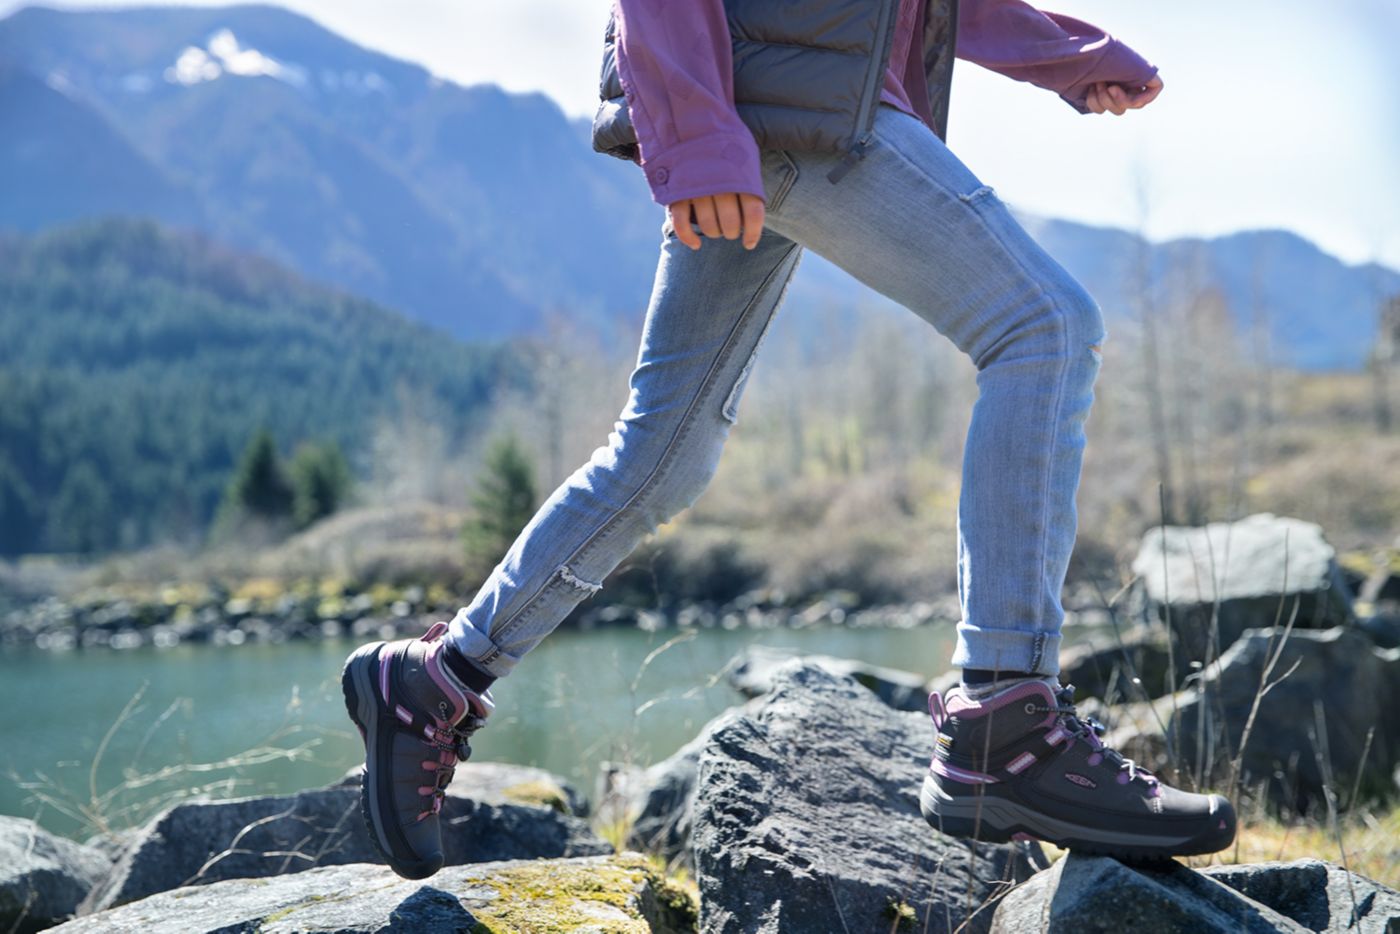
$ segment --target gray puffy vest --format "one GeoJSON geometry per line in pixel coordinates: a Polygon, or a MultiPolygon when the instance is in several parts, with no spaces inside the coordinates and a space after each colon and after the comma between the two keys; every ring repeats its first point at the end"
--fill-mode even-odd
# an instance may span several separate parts
{"type": "MultiPolygon", "coordinates": [[[[740,118],[752,131],[760,149],[846,153],[844,160],[828,176],[835,183],[864,155],[890,55],[900,0],[723,0],[733,45],[735,107],[740,118]]],[[[904,83],[927,91],[927,97],[910,101],[945,142],[949,95],[957,29],[957,0],[925,0],[916,24],[922,24],[923,80],[904,83]]],[[[610,14],[605,33],[599,107],[593,123],[593,149],[631,161],[640,161],[639,148],[617,69],[615,14],[610,14]]]]}

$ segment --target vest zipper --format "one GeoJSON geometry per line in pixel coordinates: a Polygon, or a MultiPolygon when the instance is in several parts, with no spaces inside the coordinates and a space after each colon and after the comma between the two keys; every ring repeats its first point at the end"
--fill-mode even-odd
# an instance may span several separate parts
{"type": "Polygon", "coordinates": [[[858,110],[855,124],[860,133],[843,157],[840,163],[828,173],[828,180],[835,185],[864,157],[873,136],[873,127],[878,91],[888,66],[888,58],[890,51],[890,29],[899,0],[881,0],[882,4],[876,28],[874,47],[879,52],[874,56],[875,65],[868,74],[858,110]]]}

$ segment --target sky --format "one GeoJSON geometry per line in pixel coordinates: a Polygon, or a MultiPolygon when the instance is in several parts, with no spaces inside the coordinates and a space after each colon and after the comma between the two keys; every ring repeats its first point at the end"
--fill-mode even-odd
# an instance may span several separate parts
{"type": "MultiPolygon", "coordinates": [[[[1015,208],[1036,214],[1139,231],[1154,240],[1262,228],[1290,229],[1350,263],[1377,260],[1400,269],[1400,54],[1400,0],[1172,0],[1051,0],[1043,7],[1091,22],[1130,45],[1159,68],[1165,89],[1154,103],[1125,115],[1080,115],[1050,92],[1002,77],[961,60],[955,68],[948,145],[971,170],[1015,208]]],[[[591,115],[596,104],[601,40],[610,0],[286,0],[285,4],[360,44],[420,63],[439,76],[465,84],[493,82],[513,91],[542,91],[571,116],[591,115]]],[[[91,0],[61,6],[127,6],[131,3],[91,0]]],[[[0,0],[0,16],[28,3],[0,0]]]]}

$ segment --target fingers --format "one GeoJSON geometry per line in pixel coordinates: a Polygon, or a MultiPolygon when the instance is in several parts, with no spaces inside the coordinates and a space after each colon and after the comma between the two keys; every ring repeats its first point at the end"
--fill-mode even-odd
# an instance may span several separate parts
{"type": "Polygon", "coordinates": [[[742,220],[739,195],[732,193],[713,196],[713,200],[715,204],[720,229],[725,239],[732,240],[738,239],[742,231],[742,220]]]}
{"type": "Polygon", "coordinates": [[[701,239],[693,230],[691,221],[693,199],[687,199],[670,204],[667,209],[678,240],[694,251],[701,248],[701,239]]]}
{"type": "Polygon", "coordinates": [[[1157,97],[1164,85],[1159,76],[1153,76],[1137,92],[1130,92],[1120,84],[1108,82],[1098,82],[1091,87],[1086,98],[1086,106],[1094,113],[1110,112],[1116,115],[1123,115],[1130,109],[1141,109],[1157,97]]]}
{"type": "Polygon", "coordinates": [[[763,199],[751,194],[739,194],[739,200],[742,213],[743,235],[743,244],[746,249],[750,250],[755,248],[759,241],[765,221],[766,209],[763,199]]]}
{"type": "Polygon", "coordinates": [[[1106,108],[1114,114],[1120,116],[1127,112],[1128,106],[1128,94],[1120,85],[1112,83],[1105,83],[1101,99],[1104,99],[1106,108]]]}
{"type": "Polygon", "coordinates": [[[753,249],[759,241],[766,217],[764,199],[755,195],[744,193],[728,193],[673,202],[666,209],[678,239],[693,250],[699,250],[704,242],[692,227],[692,217],[705,237],[736,240],[742,235],[745,249],[753,249]]]}
{"type": "Polygon", "coordinates": [[[1130,106],[1136,109],[1144,106],[1156,98],[1163,88],[1164,84],[1160,77],[1154,75],[1144,86],[1144,90],[1136,94],[1132,98],[1130,106]]]}
{"type": "Polygon", "coordinates": [[[1086,105],[1094,114],[1101,114],[1106,110],[1099,96],[1099,90],[1102,84],[1095,84],[1090,87],[1086,97],[1086,105]]]}
{"type": "Polygon", "coordinates": [[[693,199],[692,203],[694,208],[696,221],[705,236],[711,238],[719,238],[721,232],[716,213],[715,201],[713,197],[707,196],[693,199]]]}

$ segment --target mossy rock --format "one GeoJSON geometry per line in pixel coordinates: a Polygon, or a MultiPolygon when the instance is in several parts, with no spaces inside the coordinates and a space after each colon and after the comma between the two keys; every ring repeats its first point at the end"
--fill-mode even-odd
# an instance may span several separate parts
{"type": "Polygon", "coordinates": [[[693,894],[667,878],[641,854],[629,853],[616,856],[587,860],[546,860],[508,864],[485,875],[469,894],[463,893],[463,901],[478,920],[476,934],[549,934],[587,929],[616,934],[662,931],[670,932],[695,931],[698,917],[698,902],[693,894]]]}
{"type": "Polygon", "coordinates": [[[563,814],[572,813],[566,792],[555,783],[541,780],[525,782],[504,788],[501,793],[503,798],[510,803],[548,808],[563,814]]]}
{"type": "Polygon", "coordinates": [[[1362,578],[1367,578],[1382,568],[1386,568],[1391,574],[1400,574],[1400,548],[1384,548],[1367,550],[1353,550],[1340,553],[1337,557],[1338,565],[1362,578]]]}
{"type": "Polygon", "coordinates": [[[262,879],[235,879],[167,891],[71,921],[57,930],[65,934],[185,934],[189,931],[230,930],[283,934],[312,930],[352,932],[393,931],[469,931],[480,934],[551,934],[555,932],[692,934],[697,930],[698,902],[695,894],[676,881],[667,879],[658,865],[636,853],[606,856],[488,863],[447,867],[428,879],[415,881],[398,878],[384,866],[360,863],[319,868],[262,879]]]}

